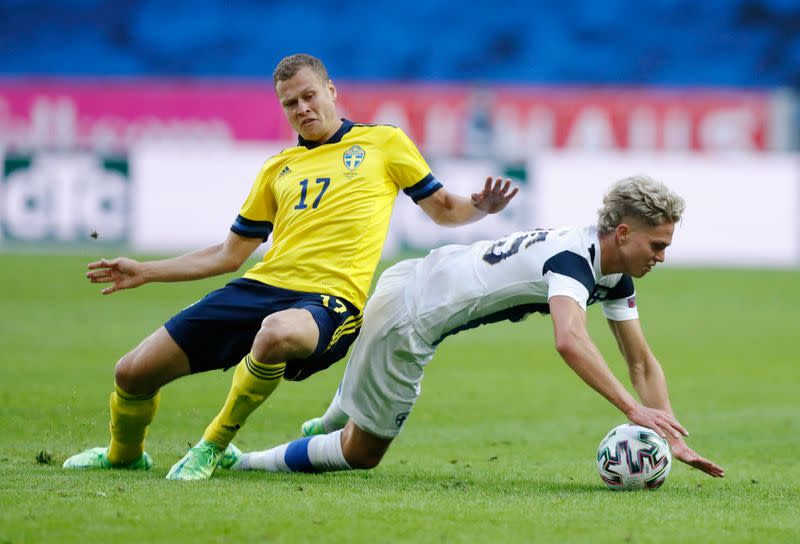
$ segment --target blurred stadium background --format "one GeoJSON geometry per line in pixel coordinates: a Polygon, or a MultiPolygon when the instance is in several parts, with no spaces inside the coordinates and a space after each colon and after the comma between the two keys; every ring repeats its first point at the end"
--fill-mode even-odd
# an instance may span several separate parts
{"type": "Polygon", "coordinates": [[[284,55],[304,51],[322,58],[339,90],[341,114],[360,122],[389,123],[403,127],[419,145],[437,176],[454,190],[470,191],[488,174],[512,176],[524,187],[511,212],[465,229],[413,228],[420,212],[403,197],[396,211],[385,254],[490,236],[516,229],[580,222],[593,218],[600,194],[616,178],[643,172],[664,181],[687,197],[688,210],[670,257],[675,264],[797,267],[800,262],[800,163],[797,159],[800,73],[800,4],[790,0],[631,1],[479,2],[458,10],[446,2],[271,2],[178,1],[167,4],[145,0],[60,2],[3,0],[0,4],[0,151],[0,249],[69,252],[97,230],[100,242],[148,253],[178,252],[218,242],[224,235],[263,160],[294,140],[272,91],[271,70],[284,55]]]}
{"type": "MultiPolygon", "coordinates": [[[[798,408],[797,325],[800,264],[800,3],[796,0],[587,0],[476,2],[353,0],[348,2],[87,0],[0,0],[0,423],[0,542],[140,541],[145,542],[489,542],[798,542],[800,415],[798,408]],[[620,414],[577,379],[556,355],[546,319],[484,327],[445,341],[426,373],[425,390],[408,426],[377,471],[327,475],[216,474],[209,486],[175,486],[163,477],[218,409],[231,383],[229,374],[207,373],[169,385],[146,445],[157,466],[147,475],[100,471],[86,475],[57,469],[68,455],[106,441],[113,362],[176,311],[223,284],[231,275],[102,297],[82,278],[86,263],[101,256],[174,254],[218,243],[225,235],[265,158],[295,142],[272,91],[271,70],[282,57],[299,51],[322,57],[339,91],[341,113],[356,121],[401,125],[418,144],[438,177],[454,192],[471,192],[488,175],[509,174],[523,189],[508,211],[462,229],[443,229],[424,219],[404,195],[399,197],[383,262],[442,243],[492,237],[512,230],[593,221],[601,193],[617,178],[641,172],[662,180],[686,197],[689,206],[666,260],[674,269],[647,277],[638,296],[650,342],[666,369],[678,417],[692,432],[691,445],[726,468],[725,480],[713,481],[686,466],[676,466],[658,494],[610,494],[599,481],[592,457],[604,432],[622,422],[620,414]]],[[[242,449],[262,448],[297,437],[300,422],[323,411],[344,370],[343,363],[300,384],[285,383],[236,438],[242,449]]],[[[615,373],[626,383],[624,366],[600,312],[591,311],[588,326],[615,373]]]]}

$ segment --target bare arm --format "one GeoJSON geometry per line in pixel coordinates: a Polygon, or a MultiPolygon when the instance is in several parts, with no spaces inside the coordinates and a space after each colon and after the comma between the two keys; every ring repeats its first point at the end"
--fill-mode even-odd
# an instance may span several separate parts
{"type": "Polygon", "coordinates": [[[687,432],[669,412],[644,406],[637,402],[613,374],[589,336],[586,326],[586,313],[574,299],[564,296],[554,296],[548,301],[554,328],[556,348],[560,355],[578,376],[615,406],[632,422],[653,429],[661,435],[677,437],[687,432]]]}
{"type": "Polygon", "coordinates": [[[609,325],[616,340],[621,353],[626,361],[631,382],[643,404],[673,413],[670,403],[665,375],[661,366],[651,351],[644,337],[639,320],[617,321],[608,320],[609,325]]]}
{"type": "Polygon", "coordinates": [[[495,179],[488,177],[485,182],[484,187],[480,192],[472,194],[470,198],[452,194],[441,188],[418,203],[425,213],[434,220],[436,224],[447,226],[457,226],[474,222],[481,219],[487,215],[501,211],[518,192],[518,187],[509,192],[511,182],[508,178],[504,181],[500,178],[495,179]]]}
{"type": "MultiPolygon", "coordinates": [[[[660,409],[674,415],[670,404],[666,379],[662,368],[650,349],[642,332],[639,320],[619,321],[609,321],[609,325],[614,335],[620,350],[627,363],[631,381],[643,403],[647,406],[660,409]]],[[[713,462],[702,457],[689,447],[682,437],[668,437],[673,454],[678,459],[714,477],[724,477],[724,470],[713,462]]]]}
{"type": "Polygon", "coordinates": [[[109,294],[119,290],[133,288],[152,282],[173,282],[199,279],[237,270],[242,264],[263,241],[259,238],[249,238],[230,232],[224,242],[204,249],[172,258],[145,262],[141,262],[125,257],[111,258],[89,263],[86,277],[93,283],[113,283],[102,290],[101,294],[109,294]]]}

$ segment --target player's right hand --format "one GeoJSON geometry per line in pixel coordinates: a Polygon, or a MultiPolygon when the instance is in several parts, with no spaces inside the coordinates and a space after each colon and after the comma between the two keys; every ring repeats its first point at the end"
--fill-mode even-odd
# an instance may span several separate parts
{"type": "Polygon", "coordinates": [[[673,457],[713,477],[724,477],[724,469],[715,463],[701,456],[686,444],[682,438],[678,438],[669,440],[670,445],[673,457]]]}
{"type": "Polygon", "coordinates": [[[630,413],[626,414],[629,420],[633,423],[653,430],[663,438],[679,438],[682,436],[688,436],[688,432],[677,420],[673,415],[666,411],[645,406],[640,404],[636,404],[630,413]]]}
{"type": "Polygon", "coordinates": [[[124,257],[119,257],[114,259],[103,259],[88,264],[87,268],[91,271],[86,273],[86,277],[93,283],[111,283],[114,285],[102,289],[101,292],[104,296],[123,289],[135,288],[147,282],[141,268],[139,261],[124,257]]]}

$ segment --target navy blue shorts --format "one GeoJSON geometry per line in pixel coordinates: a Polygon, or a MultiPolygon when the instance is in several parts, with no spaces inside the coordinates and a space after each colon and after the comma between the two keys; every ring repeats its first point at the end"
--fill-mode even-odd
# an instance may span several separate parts
{"type": "Polygon", "coordinates": [[[271,314],[291,308],[305,309],[311,313],[319,329],[319,341],[314,353],[306,359],[287,361],[284,379],[298,381],[328,367],[345,356],[360,330],[362,315],[353,305],[343,299],[331,296],[283,289],[245,278],[239,278],[214,291],[168,320],[163,326],[187,355],[193,373],[217,369],[227,369],[237,364],[251,350],[252,344],[264,318],[271,314]]]}

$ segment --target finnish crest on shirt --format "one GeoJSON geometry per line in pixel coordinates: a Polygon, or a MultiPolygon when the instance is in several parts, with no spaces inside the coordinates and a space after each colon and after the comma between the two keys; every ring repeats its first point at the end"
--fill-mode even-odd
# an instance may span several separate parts
{"type": "Polygon", "coordinates": [[[343,153],[343,160],[344,164],[349,171],[355,171],[363,161],[366,153],[360,145],[353,145],[343,153]]]}

